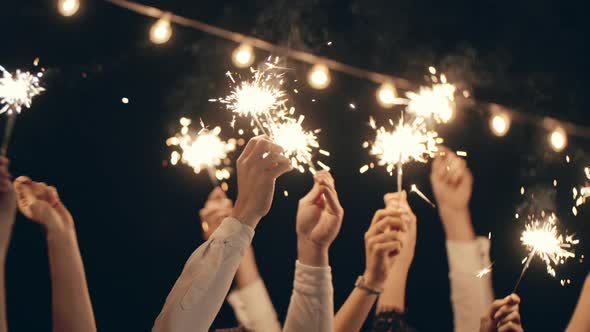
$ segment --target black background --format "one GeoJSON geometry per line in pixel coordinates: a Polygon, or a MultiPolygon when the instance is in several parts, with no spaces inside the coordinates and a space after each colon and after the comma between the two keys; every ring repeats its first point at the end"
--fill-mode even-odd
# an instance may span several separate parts
{"type": "MultiPolygon", "coordinates": [[[[24,174],[57,186],[76,223],[99,331],[148,331],[187,258],[201,242],[198,211],[211,187],[205,175],[196,176],[187,167],[163,167],[170,153],[163,141],[178,129],[178,118],[185,116],[224,126],[224,134],[231,136],[229,115],[218,105],[206,101],[229,92],[224,72],[231,68],[230,55],[236,44],[176,26],[172,40],[162,47],[150,44],[146,34],[153,20],[96,0],[84,1],[79,15],[67,19],[58,14],[53,1],[4,1],[0,13],[0,63],[8,69],[33,69],[32,60],[40,56],[40,66],[47,68],[44,93],[19,117],[9,153],[13,175],[24,174]],[[126,105],[120,102],[124,96],[132,101],[126,105]]],[[[535,115],[549,115],[581,124],[590,124],[587,107],[586,55],[583,51],[585,10],[575,2],[529,1],[381,1],[377,0],[225,1],[166,1],[144,3],[285,45],[289,45],[355,65],[421,82],[429,64],[443,69],[453,81],[469,88],[478,100],[499,102],[535,115]]],[[[468,160],[476,178],[472,212],[478,234],[493,234],[494,286],[497,298],[508,294],[514,286],[525,252],[518,240],[523,223],[513,221],[515,211],[525,200],[519,195],[519,187],[538,188],[549,202],[555,199],[565,227],[583,240],[577,252],[583,255],[588,233],[586,207],[576,219],[571,212],[571,188],[584,183],[583,167],[589,165],[589,139],[571,137],[567,150],[557,155],[547,147],[544,128],[534,123],[515,123],[506,138],[495,138],[488,129],[488,114],[478,106],[459,111],[453,123],[437,127],[451,148],[469,151],[468,160]],[[555,177],[560,182],[556,191],[551,185],[555,177]],[[565,164],[566,153],[573,161],[565,164]]],[[[395,181],[381,170],[359,175],[357,170],[369,160],[360,143],[372,137],[367,122],[370,114],[380,121],[398,117],[398,110],[381,110],[374,99],[375,84],[335,73],[330,89],[318,93],[303,83],[308,65],[289,61],[301,93],[292,97],[309,128],[321,127],[320,143],[333,154],[329,159],[345,211],[344,227],[331,249],[336,308],[342,304],[364,265],[363,235],[385,192],[395,190],[395,181]],[[353,101],[356,111],[347,107],[353,101]]],[[[452,328],[444,237],[436,212],[416,196],[409,199],[419,219],[419,234],[415,260],[408,280],[407,303],[412,322],[422,331],[446,331],[452,328]]],[[[7,295],[9,324],[12,331],[50,330],[50,288],[44,238],[40,227],[18,216],[7,263],[7,295]]],[[[295,251],[294,219],[297,200],[311,185],[311,176],[293,173],[280,178],[273,209],[258,227],[254,243],[261,272],[281,318],[285,315],[291,290],[295,251]],[[287,188],[290,194],[287,199],[280,193],[287,188]]],[[[524,325],[528,331],[558,331],[566,326],[589,267],[576,259],[558,270],[556,280],[546,274],[544,265],[536,259],[519,288],[524,325]],[[561,287],[559,277],[572,279],[571,286],[561,287]]],[[[430,197],[429,165],[411,164],[405,168],[406,184],[415,183],[430,197]]],[[[227,328],[235,323],[230,310],[224,306],[214,326],[227,328]]],[[[235,198],[235,178],[231,178],[230,195],[235,198]]],[[[259,51],[258,60],[268,55],[259,51]]]]}

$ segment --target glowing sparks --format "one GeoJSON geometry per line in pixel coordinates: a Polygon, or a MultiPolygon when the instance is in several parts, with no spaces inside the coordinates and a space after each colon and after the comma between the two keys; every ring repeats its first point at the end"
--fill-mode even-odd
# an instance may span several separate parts
{"type": "Polygon", "coordinates": [[[454,102],[455,86],[449,83],[446,83],[446,79],[441,74],[441,81],[445,81],[442,83],[438,83],[428,87],[422,87],[416,92],[409,92],[405,94],[409,100],[406,111],[417,116],[426,118],[433,117],[437,123],[447,123],[453,117],[455,104],[454,102]]]}
{"type": "MultiPolygon", "coordinates": [[[[322,151],[321,154],[328,154],[327,151],[321,150],[319,144],[315,131],[307,131],[303,129],[302,124],[305,116],[300,116],[297,120],[287,117],[282,117],[279,121],[271,123],[270,130],[271,136],[275,143],[284,148],[284,155],[291,160],[292,166],[297,169],[302,173],[305,172],[303,164],[308,164],[312,173],[314,168],[311,162],[314,150],[322,151]]],[[[328,166],[318,161],[317,164],[324,169],[329,170],[328,166]]]]}
{"type": "Polygon", "coordinates": [[[166,141],[167,145],[181,148],[181,153],[174,151],[171,154],[171,163],[175,165],[180,162],[193,168],[197,174],[204,170],[208,171],[212,179],[222,180],[230,178],[230,168],[224,165],[224,161],[227,157],[228,153],[234,151],[236,147],[235,140],[231,139],[226,142],[222,141],[219,135],[221,131],[221,127],[216,127],[212,130],[207,130],[201,122],[202,129],[194,136],[189,134],[190,119],[185,118],[181,118],[180,122],[182,126],[181,132],[170,138],[166,141]]]}
{"type": "Polygon", "coordinates": [[[8,72],[0,65],[0,70],[3,75],[0,79],[0,104],[4,105],[0,110],[0,114],[5,113],[11,114],[14,113],[19,113],[22,111],[23,107],[30,108],[34,97],[46,90],[41,87],[39,78],[41,73],[34,75],[28,72],[22,72],[18,69],[14,75],[8,72]]]}
{"type": "Polygon", "coordinates": [[[427,196],[420,191],[415,184],[412,184],[411,187],[411,192],[415,193],[426,202],[434,208],[436,208],[436,206],[431,200],[427,198],[427,196]]]}
{"type": "MultiPolygon", "coordinates": [[[[274,71],[274,65],[266,63],[269,69],[264,71],[259,71],[251,69],[253,73],[253,78],[249,81],[243,81],[235,86],[230,94],[219,101],[225,104],[229,110],[238,115],[244,117],[249,116],[259,120],[262,117],[270,116],[272,112],[284,107],[286,100],[286,93],[281,87],[283,80],[282,78],[283,74],[274,71]]],[[[228,72],[228,77],[235,83],[233,76],[228,72]]]]}
{"type": "Polygon", "coordinates": [[[442,143],[442,138],[439,138],[436,132],[427,130],[423,118],[416,118],[410,123],[405,123],[401,120],[394,130],[390,131],[382,127],[376,129],[375,121],[371,119],[371,125],[376,131],[376,137],[372,145],[365,145],[370,148],[370,154],[377,158],[377,164],[386,167],[388,173],[391,173],[398,163],[404,164],[410,161],[416,161],[425,163],[427,159],[433,157],[438,150],[437,144],[442,143]]]}
{"type": "Polygon", "coordinates": [[[556,217],[552,213],[548,218],[541,220],[534,218],[526,225],[520,239],[522,243],[529,251],[529,256],[525,258],[523,262],[527,262],[527,266],[532,258],[536,255],[546,264],[547,273],[554,277],[556,276],[555,269],[556,266],[564,263],[567,259],[576,257],[571,250],[572,246],[578,244],[579,240],[573,238],[573,235],[563,235],[558,233],[556,223],[556,217]]]}
{"type": "Polygon", "coordinates": [[[489,266],[485,267],[479,271],[478,272],[476,275],[478,278],[482,278],[486,275],[492,272],[492,268],[494,264],[495,263],[491,263],[489,266]]]}

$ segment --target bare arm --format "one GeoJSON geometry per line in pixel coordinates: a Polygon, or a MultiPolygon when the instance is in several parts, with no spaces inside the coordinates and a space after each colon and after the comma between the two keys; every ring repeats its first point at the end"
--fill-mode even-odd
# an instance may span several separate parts
{"type": "Polygon", "coordinates": [[[590,316],[587,314],[590,310],[590,275],[586,279],[573,315],[565,332],[585,332],[590,331],[590,316]]]}
{"type": "Polygon", "coordinates": [[[43,183],[35,182],[26,177],[18,177],[15,182],[15,189],[17,193],[19,208],[24,215],[44,226],[47,236],[48,253],[51,276],[52,294],[52,318],[54,331],[96,331],[96,325],[82,260],[77,241],[73,218],[60,199],[56,189],[43,183]]]}
{"type": "Polygon", "coordinates": [[[7,327],[5,285],[5,267],[7,251],[12,233],[12,228],[15,222],[16,206],[16,199],[12,183],[10,180],[10,174],[8,171],[9,160],[1,155],[0,157],[0,332],[7,332],[7,327]]]}

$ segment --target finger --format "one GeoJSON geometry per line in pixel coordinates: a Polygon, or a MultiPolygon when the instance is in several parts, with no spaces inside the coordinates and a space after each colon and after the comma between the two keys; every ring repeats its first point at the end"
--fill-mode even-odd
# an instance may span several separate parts
{"type": "Polygon", "coordinates": [[[518,304],[514,305],[510,305],[506,304],[499,309],[497,311],[494,315],[493,318],[496,322],[501,320],[512,312],[517,311],[519,310],[519,306],[518,304]]]}
{"type": "Polygon", "coordinates": [[[507,324],[509,322],[513,322],[520,325],[521,321],[520,315],[519,311],[513,311],[500,320],[499,324],[500,326],[503,325],[507,324]]]}
{"type": "Polygon", "coordinates": [[[310,203],[315,202],[322,193],[321,185],[319,183],[315,182],[312,188],[305,196],[300,199],[300,204],[303,203],[310,203]]]}
{"type": "Polygon", "coordinates": [[[522,326],[519,325],[521,324],[512,323],[514,322],[510,322],[506,324],[499,327],[497,331],[500,332],[521,332],[523,331],[522,326]]]}
{"type": "Polygon", "coordinates": [[[323,180],[326,184],[327,185],[335,189],[335,183],[334,179],[330,173],[331,172],[324,170],[320,170],[322,171],[318,171],[314,176],[314,180],[316,181],[323,180]]]}
{"type": "Polygon", "coordinates": [[[273,179],[276,179],[282,175],[292,170],[294,168],[293,167],[289,159],[281,155],[278,156],[281,156],[277,158],[276,162],[268,171],[270,175],[273,179]]]}
{"type": "Polygon", "coordinates": [[[374,216],[372,221],[372,225],[376,223],[380,220],[386,217],[401,217],[402,213],[402,211],[398,209],[386,208],[387,209],[383,209],[377,210],[374,216]]]}
{"type": "Polygon", "coordinates": [[[402,241],[401,235],[399,231],[394,231],[392,232],[377,234],[367,239],[367,246],[371,251],[375,249],[378,244],[380,244],[388,242],[397,242],[401,243],[402,241]]]}
{"type": "Polygon", "coordinates": [[[227,197],[224,191],[219,187],[215,187],[210,193],[208,197],[208,200],[213,200],[222,199],[227,197]]]}
{"type": "Polygon", "coordinates": [[[253,138],[249,140],[244,149],[238,160],[239,161],[243,161],[249,157],[252,153],[259,140],[264,136],[262,135],[254,137],[253,138]]]}
{"type": "Polygon", "coordinates": [[[324,186],[325,189],[323,191],[325,199],[327,203],[328,208],[331,212],[333,215],[342,216],[343,214],[343,209],[339,201],[338,196],[334,188],[332,188],[328,186],[324,186]]]}
{"type": "Polygon", "coordinates": [[[401,199],[402,205],[407,205],[407,194],[405,190],[404,189],[401,193],[401,194],[396,192],[394,193],[388,193],[384,195],[384,202],[387,207],[391,206],[389,205],[394,205],[396,208],[399,204],[400,200],[399,196],[401,195],[401,199]]]}
{"type": "Polygon", "coordinates": [[[508,302],[512,304],[520,304],[521,300],[519,296],[517,294],[513,293],[508,296],[507,297],[508,302]]]}
{"type": "Polygon", "coordinates": [[[232,208],[233,206],[233,202],[229,199],[225,198],[225,199],[212,200],[208,200],[205,204],[204,208],[221,209],[228,208],[232,208]]]}
{"type": "Polygon", "coordinates": [[[375,253],[379,255],[383,255],[387,254],[389,257],[393,256],[397,254],[402,250],[403,246],[402,242],[399,240],[394,240],[396,241],[392,241],[376,244],[374,248],[375,253]]]}
{"type": "Polygon", "coordinates": [[[487,316],[491,319],[493,319],[493,318],[496,313],[501,307],[507,303],[507,299],[505,298],[501,299],[498,299],[494,301],[490,307],[489,311],[487,316]]]}
{"type": "Polygon", "coordinates": [[[17,204],[20,210],[23,214],[29,218],[32,218],[31,206],[36,200],[35,196],[32,191],[31,185],[31,181],[29,178],[21,176],[15,180],[14,187],[15,191],[17,195],[17,204]]]}
{"type": "Polygon", "coordinates": [[[403,221],[401,217],[388,217],[390,216],[383,218],[378,221],[370,227],[367,233],[369,237],[370,236],[377,234],[386,232],[390,230],[396,230],[407,231],[407,224],[403,221]]]}

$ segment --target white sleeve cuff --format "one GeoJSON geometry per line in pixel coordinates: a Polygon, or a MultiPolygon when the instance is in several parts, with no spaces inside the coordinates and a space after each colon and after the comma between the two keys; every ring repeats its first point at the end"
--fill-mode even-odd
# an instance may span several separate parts
{"type": "Polygon", "coordinates": [[[481,270],[490,265],[490,258],[489,254],[490,250],[490,240],[486,237],[478,237],[472,241],[452,241],[448,240],[446,243],[447,254],[449,265],[449,273],[463,273],[476,275],[481,270]]]}

